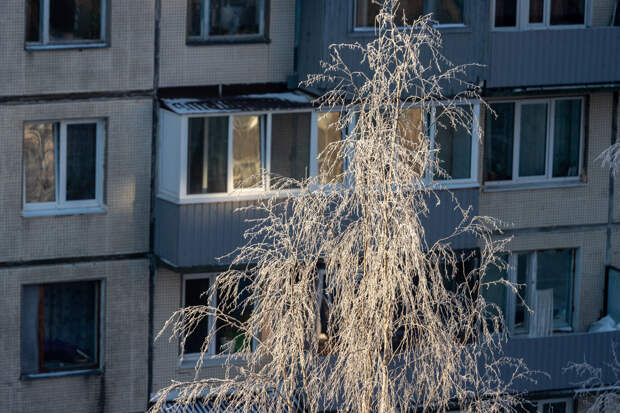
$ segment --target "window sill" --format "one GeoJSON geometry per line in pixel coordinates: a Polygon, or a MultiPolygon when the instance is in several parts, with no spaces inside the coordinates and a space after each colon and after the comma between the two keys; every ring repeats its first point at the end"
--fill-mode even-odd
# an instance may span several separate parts
{"type": "Polygon", "coordinates": [[[79,370],[56,372],[43,373],[23,374],[20,376],[20,380],[24,381],[41,379],[62,377],[73,376],[96,375],[100,375],[104,373],[103,369],[97,368],[98,369],[79,370]]]}
{"type": "Polygon", "coordinates": [[[65,50],[80,50],[85,49],[108,48],[109,44],[105,42],[96,42],[98,43],[68,44],[49,44],[45,45],[41,44],[25,44],[25,51],[42,51],[65,50]]]}
{"type": "MultiPolygon", "coordinates": [[[[245,357],[242,355],[234,356],[230,357],[226,355],[205,355],[202,364],[203,367],[220,367],[226,364],[231,365],[242,365],[246,363],[245,357]]],[[[182,369],[195,369],[196,366],[199,360],[199,356],[189,355],[179,361],[178,367],[182,369]]]]}
{"type": "Polygon", "coordinates": [[[25,218],[47,217],[52,216],[78,215],[95,214],[103,214],[107,213],[107,208],[102,206],[97,207],[81,207],[61,209],[30,210],[23,210],[21,215],[25,218]]]}
{"type": "MultiPolygon", "coordinates": [[[[438,30],[442,31],[444,33],[467,33],[472,32],[472,27],[465,24],[460,23],[458,24],[442,24],[434,25],[433,27],[438,30]]],[[[367,37],[374,36],[375,32],[375,27],[354,27],[351,32],[352,36],[367,37]]],[[[399,30],[405,31],[408,30],[412,30],[411,27],[399,27],[399,30]]]]}
{"type": "Polygon", "coordinates": [[[268,38],[260,37],[258,38],[243,38],[237,39],[233,38],[221,39],[204,40],[198,39],[186,39],[186,45],[190,47],[201,46],[229,45],[242,44],[270,44],[271,40],[268,38]]]}
{"type": "Polygon", "coordinates": [[[486,183],[483,187],[483,192],[490,192],[488,193],[496,192],[543,189],[565,188],[578,187],[584,187],[588,184],[579,180],[563,181],[556,182],[556,181],[551,180],[549,181],[532,182],[522,183],[515,183],[493,184],[486,183]]]}

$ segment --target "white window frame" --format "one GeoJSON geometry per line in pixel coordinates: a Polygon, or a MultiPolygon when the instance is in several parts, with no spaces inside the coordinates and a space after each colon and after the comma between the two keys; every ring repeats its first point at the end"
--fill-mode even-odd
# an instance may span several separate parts
{"type": "Polygon", "coordinates": [[[543,11],[543,23],[529,23],[529,14],[530,0],[517,0],[516,21],[516,26],[500,27],[495,27],[495,18],[496,0],[492,0],[490,17],[491,21],[491,29],[494,31],[510,31],[558,29],[582,29],[587,27],[590,23],[592,12],[592,0],[585,0],[584,20],[584,24],[566,25],[550,25],[551,0],[544,0],[543,11]]]}
{"type": "MultiPolygon", "coordinates": [[[[226,361],[243,363],[246,352],[241,352],[230,354],[219,354],[216,352],[217,336],[217,332],[210,343],[207,351],[205,354],[205,360],[207,364],[218,365],[222,364],[226,361]]],[[[220,273],[199,273],[195,274],[184,274],[182,280],[182,308],[186,308],[186,281],[198,279],[209,279],[209,289],[216,285],[216,279],[220,273]]],[[[194,367],[196,362],[200,359],[202,353],[187,353],[183,352],[183,356],[180,360],[180,367],[194,367]]],[[[207,328],[210,334],[216,325],[214,317],[208,315],[207,320],[207,328]]],[[[209,305],[214,308],[217,307],[217,294],[213,294],[210,298],[209,305]]],[[[252,339],[252,347],[251,351],[254,351],[257,343],[252,339]]]]}
{"type": "MultiPolygon", "coordinates": [[[[104,119],[79,119],[77,120],[53,121],[29,121],[24,123],[24,130],[26,125],[47,123],[59,125],[59,134],[55,151],[55,196],[56,202],[35,202],[27,203],[26,198],[26,173],[25,162],[22,167],[22,195],[23,215],[27,217],[105,212],[103,201],[104,183],[104,119]],[[67,125],[96,124],[96,156],[95,199],[89,200],[66,201],[67,167],[67,125]]],[[[24,144],[24,137],[22,137],[22,149],[24,144]]]]}
{"type": "MultiPolygon", "coordinates": [[[[353,4],[352,25],[354,32],[374,32],[375,28],[372,26],[356,26],[357,7],[357,3],[361,0],[353,0],[353,4]]],[[[463,2],[463,23],[439,23],[434,25],[435,28],[441,28],[439,29],[448,28],[462,28],[466,27],[465,20],[465,14],[467,2],[463,2]]],[[[398,29],[405,30],[412,28],[407,26],[399,26],[398,29]]]]}
{"type": "Polygon", "coordinates": [[[505,100],[489,101],[490,105],[501,103],[514,103],[514,109],[512,171],[512,180],[484,181],[485,186],[489,188],[515,186],[533,184],[567,184],[581,182],[581,178],[583,171],[585,124],[585,99],[580,96],[574,96],[572,97],[565,97],[541,99],[509,100],[505,100]],[[563,100],[579,100],[581,109],[580,120],[579,152],[578,171],[576,176],[562,177],[553,177],[553,161],[555,117],[555,103],[563,100]],[[547,104],[546,147],[545,174],[537,176],[528,176],[520,177],[519,172],[521,129],[521,112],[523,104],[547,104]]]}
{"type": "Polygon", "coordinates": [[[297,194],[301,191],[295,188],[278,190],[272,190],[269,176],[262,175],[262,186],[258,188],[245,188],[235,189],[233,183],[233,116],[259,116],[264,127],[261,127],[261,147],[262,151],[261,170],[271,172],[272,115],[291,114],[310,114],[310,121],[309,176],[316,176],[318,168],[317,152],[318,112],[302,109],[285,111],[218,113],[203,115],[184,115],[182,121],[181,140],[180,185],[180,202],[185,203],[199,203],[228,200],[248,200],[271,196],[276,193],[288,196],[297,194]],[[227,192],[199,194],[187,194],[188,161],[187,157],[189,146],[188,126],[190,118],[207,118],[210,117],[228,117],[228,137],[227,192]]]}
{"type": "Polygon", "coordinates": [[[99,47],[104,46],[108,43],[106,37],[107,31],[107,0],[101,0],[100,25],[101,34],[99,39],[84,39],[86,40],[73,39],[66,41],[50,41],[49,31],[50,25],[50,0],[32,0],[35,1],[40,1],[40,11],[41,15],[39,27],[40,41],[27,41],[25,46],[29,49],[47,49],[80,48],[99,47]]]}
{"type": "MultiPolygon", "coordinates": [[[[264,38],[265,34],[265,2],[269,0],[258,0],[260,9],[259,16],[259,32],[255,34],[243,34],[221,35],[209,35],[210,21],[210,0],[202,0],[200,22],[200,28],[201,32],[199,36],[193,35],[188,35],[187,37],[189,41],[232,40],[250,40],[264,38]]],[[[185,4],[189,4],[187,0],[185,4]]]]}
{"type": "MultiPolygon", "coordinates": [[[[518,300],[523,300],[528,306],[535,302],[535,297],[537,281],[537,254],[548,250],[527,250],[523,251],[512,251],[508,258],[508,263],[509,267],[507,271],[508,281],[514,285],[517,285],[517,273],[518,255],[527,255],[527,297],[518,297],[516,293],[506,287],[505,319],[507,328],[512,336],[521,337],[527,337],[532,335],[532,322],[531,313],[528,317],[527,331],[515,331],[514,321],[518,300]]],[[[577,321],[576,317],[578,313],[576,297],[577,297],[577,280],[579,276],[580,247],[562,247],[561,250],[574,250],[574,256],[573,263],[574,269],[571,290],[571,312],[569,316],[569,325],[565,327],[552,328],[552,332],[572,332],[577,321]]]]}
{"type": "Polygon", "coordinates": [[[537,413],[543,413],[543,409],[545,404],[558,403],[565,403],[566,409],[566,413],[573,413],[573,400],[570,398],[555,398],[553,399],[546,399],[537,401],[536,405],[537,413]]]}

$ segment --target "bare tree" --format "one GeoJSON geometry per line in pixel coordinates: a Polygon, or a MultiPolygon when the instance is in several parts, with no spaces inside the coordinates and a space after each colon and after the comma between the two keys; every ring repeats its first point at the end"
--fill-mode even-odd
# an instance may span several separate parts
{"type": "Polygon", "coordinates": [[[329,129],[348,132],[327,145],[321,154],[322,176],[299,181],[280,179],[280,194],[254,206],[262,215],[246,233],[247,244],[233,254],[233,264],[206,294],[217,294],[221,302],[253,310],[244,322],[230,317],[222,305],[185,308],[172,315],[159,335],[168,329],[183,342],[205,316],[231,323],[243,332],[245,353],[230,354],[225,378],[201,378],[199,372],[207,350],[217,331],[215,326],[205,338],[195,377],[191,382],[175,382],[161,391],[152,411],[158,411],[171,393],[180,406],[190,405],[203,396],[228,409],[292,412],[300,406],[309,413],[324,410],[389,413],[411,409],[442,412],[453,409],[470,412],[508,412],[520,401],[512,391],[515,380],[530,378],[523,363],[500,354],[505,331],[499,307],[485,301],[482,291],[497,282],[513,289],[506,281],[486,281],[487,268],[506,265],[497,257],[507,241],[492,237],[499,225],[490,218],[472,216],[470,208],[455,208],[463,219],[450,236],[431,242],[427,239],[423,223],[437,199],[437,184],[429,183],[429,177],[448,177],[437,156],[441,149],[429,139],[429,132],[444,128],[463,128],[475,136],[479,134],[473,102],[481,102],[474,85],[463,80],[467,66],[452,65],[440,52],[442,39],[427,15],[412,22],[410,30],[398,30],[395,17],[398,1],[386,1],[376,20],[376,38],[367,44],[331,45],[329,61],[323,63],[324,74],[310,76],[305,84],[331,87],[318,101],[321,111],[331,111],[329,129]],[[469,232],[479,239],[478,265],[472,270],[462,264],[473,256],[459,254],[450,247],[454,239],[469,232]],[[357,53],[366,70],[356,72],[346,61],[357,53]],[[446,96],[443,88],[459,85],[460,92],[446,96]],[[241,367],[229,361],[241,357],[246,361],[241,367]],[[291,188],[296,188],[296,196],[284,197],[291,188]]]}
{"type": "Polygon", "coordinates": [[[615,143],[600,154],[596,159],[602,162],[603,167],[606,167],[610,168],[614,176],[617,174],[620,169],[620,143],[615,143]]]}

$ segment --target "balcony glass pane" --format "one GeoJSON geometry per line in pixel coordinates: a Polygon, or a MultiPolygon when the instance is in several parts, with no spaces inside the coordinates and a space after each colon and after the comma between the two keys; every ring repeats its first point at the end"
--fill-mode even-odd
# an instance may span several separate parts
{"type": "Polygon", "coordinates": [[[550,25],[567,25],[584,24],[585,10],[585,0],[551,0],[551,6],[550,25]]]}
{"type": "Polygon", "coordinates": [[[436,179],[466,179],[471,178],[471,134],[463,127],[458,125],[455,129],[449,122],[449,119],[440,115],[438,111],[436,125],[435,148],[438,149],[437,155],[439,162],[439,167],[449,176],[448,178],[436,176],[436,179]]]}
{"type": "MultiPolygon", "coordinates": [[[[379,12],[380,6],[371,0],[356,0],[356,8],[355,27],[375,27],[375,19],[379,12]]],[[[400,5],[396,13],[396,21],[397,25],[402,26],[404,25],[403,18],[403,12],[407,23],[411,24],[416,19],[422,15],[424,11],[424,4],[423,0],[401,0],[400,5]]]]}
{"type": "Polygon", "coordinates": [[[283,114],[273,115],[272,120],[271,165],[271,174],[277,177],[291,178],[297,180],[301,180],[309,176],[309,169],[310,129],[311,117],[310,113],[290,114],[283,114]]]}
{"type": "Polygon", "coordinates": [[[50,6],[49,37],[51,41],[55,41],[62,42],[78,40],[96,40],[102,38],[101,17],[101,0],[50,0],[50,6]]]}
{"type": "Polygon", "coordinates": [[[405,110],[400,116],[398,127],[399,129],[399,142],[401,146],[402,154],[400,161],[407,163],[412,166],[419,176],[419,178],[423,178],[424,174],[423,170],[426,165],[426,160],[421,158],[420,154],[426,150],[425,145],[428,145],[427,134],[426,136],[422,116],[422,110],[418,108],[405,110]]]}
{"type": "Polygon", "coordinates": [[[547,103],[539,104],[523,104],[521,114],[521,130],[519,156],[519,176],[524,177],[545,175],[547,122],[547,103]]]}
{"type": "Polygon", "coordinates": [[[210,0],[210,6],[209,13],[210,17],[209,36],[226,35],[253,35],[260,33],[261,0],[210,0]]]}
{"type": "Polygon", "coordinates": [[[491,109],[495,112],[487,111],[486,122],[485,145],[485,180],[489,181],[506,180],[512,180],[513,160],[514,130],[514,103],[498,103],[491,105],[491,109]]]}
{"type": "Polygon", "coordinates": [[[574,100],[560,100],[556,101],[555,106],[553,157],[553,177],[560,177],[577,176],[579,169],[581,121],[581,101],[576,99],[574,100]]]}
{"type": "Polygon", "coordinates": [[[342,131],[337,128],[337,123],[340,119],[340,114],[337,112],[319,113],[318,120],[318,165],[320,180],[321,183],[329,183],[340,182],[342,178],[341,174],[343,170],[342,145],[342,131]]]}
{"type": "Polygon", "coordinates": [[[512,27],[516,26],[517,10],[517,0],[496,0],[495,5],[495,27],[512,27]]]}
{"type": "Polygon", "coordinates": [[[544,23],[544,0],[530,0],[529,7],[529,23],[544,23]]]}
{"type": "Polygon", "coordinates": [[[228,146],[228,117],[209,117],[205,118],[190,118],[188,126],[188,155],[187,194],[218,193],[227,192],[228,146]]]}
{"type": "Polygon", "coordinates": [[[57,141],[57,127],[50,123],[42,124],[29,124],[24,127],[24,164],[25,186],[25,201],[29,203],[52,202],[56,201],[56,173],[57,141]]]}
{"type": "Polygon", "coordinates": [[[425,0],[425,13],[433,13],[433,19],[437,21],[441,24],[456,24],[463,23],[463,0],[425,0]]]}
{"type": "Polygon", "coordinates": [[[96,198],[96,174],[97,152],[97,123],[86,123],[84,124],[71,124],[67,125],[67,158],[66,171],[67,175],[66,190],[66,197],[67,201],[78,200],[91,200],[96,198]]]}
{"type": "Polygon", "coordinates": [[[564,250],[552,250],[539,252],[537,258],[537,290],[553,289],[553,327],[557,328],[569,326],[571,319],[572,295],[572,284],[574,265],[574,256],[575,251],[571,249],[564,250]]]}
{"type": "Polygon", "coordinates": [[[261,118],[260,116],[235,116],[233,120],[233,185],[235,189],[252,188],[258,188],[262,186],[261,169],[262,169],[261,118]]]}

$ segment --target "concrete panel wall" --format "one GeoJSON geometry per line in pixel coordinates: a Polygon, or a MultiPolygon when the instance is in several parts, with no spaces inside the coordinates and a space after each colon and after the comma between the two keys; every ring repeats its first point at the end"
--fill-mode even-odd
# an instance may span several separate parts
{"type": "Polygon", "coordinates": [[[15,261],[76,256],[102,255],[143,252],[148,249],[151,132],[152,128],[152,105],[149,99],[135,100],[99,101],[80,101],[18,105],[0,105],[0,210],[0,261],[15,261]],[[64,120],[82,118],[106,118],[105,149],[104,203],[108,210],[101,214],[73,215],[33,218],[23,218],[22,211],[23,175],[22,170],[24,122],[40,120],[64,120]]]}
{"type": "Polygon", "coordinates": [[[550,226],[596,224],[607,223],[609,190],[608,179],[608,171],[602,168],[596,159],[603,150],[609,146],[611,130],[611,93],[591,94],[587,162],[588,166],[587,183],[573,187],[562,187],[542,189],[514,190],[495,192],[480,192],[480,214],[500,219],[508,226],[519,228],[550,226]]]}
{"type": "Polygon", "coordinates": [[[187,0],[168,0],[162,2],[161,33],[161,56],[160,87],[249,83],[286,82],[287,75],[292,75],[293,69],[295,18],[295,0],[269,0],[269,43],[243,44],[197,45],[187,46],[186,39],[187,0]]]}
{"type": "Polygon", "coordinates": [[[3,315],[0,319],[0,371],[2,375],[0,382],[0,412],[28,413],[33,411],[87,413],[133,413],[145,410],[147,401],[148,335],[148,260],[130,260],[49,266],[27,267],[0,270],[0,311],[3,315]],[[103,374],[82,375],[24,380],[20,380],[20,315],[22,286],[26,284],[59,282],[60,281],[103,280],[103,344],[102,348],[103,374]]]}
{"type": "Polygon", "coordinates": [[[34,95],[56,93],[133,90],[151,89],[153,84],[154,26],[154,0],[107,0],[108,5],[109,47],[90,49],[25,51],[25,0],[3,0],[0,4],[0,50],[2,50],[0,78],[0,96],[10,95],[34,95]]]}
{"type": "MultiPolygon", "coordinates": [[[[604,229],[595,231],[567,231],[545,232],[540,231],[516,234],[508,246],[508,249],[514,252],[565,248],[578,248],[580,252],[577,265],[574,301],[577,318],[576,331],[586,331],[590,324],[599,319],[603,308],[603,297],[605,274],[605,243],[606,235],[604,229]]],[[[616,250],[620,244],[615,244],[616,250]]]]}

